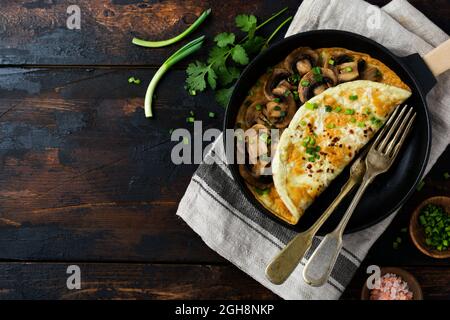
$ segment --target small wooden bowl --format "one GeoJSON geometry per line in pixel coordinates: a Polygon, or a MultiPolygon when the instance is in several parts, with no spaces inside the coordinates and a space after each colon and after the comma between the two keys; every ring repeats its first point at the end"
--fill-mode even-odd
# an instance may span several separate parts
{"type": "Polygon", "coordinates": [[[441,259],[450,258],[450,250],[448,249],[445,251],[440,251],[431,248],[426,244],[425,239],[425,233],[424,228],[420,225],[419,220],[419,216],[422,208],[429,204],[439,205],[445,209],[447,213],[450,213],[450,198],[443,196],[438,196],[436,197],[429,198],[420,204],[415,210],[411,217],[409,228],[409,233],[412,240],[416,247],[423,253],[431,257],[441,259]]]}
{"type": "MultiPolygon", "coordinates": [[[[423,300],[423,294],[420,285],[414,276],[406,270],[394,267],[385,267],[381,269],[381,276],[383,276],[387,273],[392,273],[397,275],[401,277],[408,285],[409,289],[413,294],[413,300],[423,300]]],[[[367,283],[365,281],[361,294],[361,300],[370,300],[370,291],[367,287],[367,283]]]]}

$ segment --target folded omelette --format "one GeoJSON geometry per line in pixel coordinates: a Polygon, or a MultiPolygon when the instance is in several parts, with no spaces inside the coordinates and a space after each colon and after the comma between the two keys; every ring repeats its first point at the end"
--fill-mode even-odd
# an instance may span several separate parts
{"type": "Polygon", "coordinates": [[[289,125],[282,133],[272,163],[272,169],[274,185],[277,192],[282,201],[291,214],[290,223],[295,224],[313,202],[343,170],[351,161],[362,147],[367,144],[385,122],[394,109],[411,95],[410,91],[397,87],[377,82],[365,80],[350,81],[328,89],[307,101],[303,106],[298,109],[289,125]]]}

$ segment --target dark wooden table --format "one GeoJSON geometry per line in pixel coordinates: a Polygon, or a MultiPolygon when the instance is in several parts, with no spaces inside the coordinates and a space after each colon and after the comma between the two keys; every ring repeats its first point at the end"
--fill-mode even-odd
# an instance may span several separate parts
{"type": "MultiPolygon", "coordinates": [[[[135,47],[130,42],[133,35],[149,38],[165,38],[179,33],[205,9],[211,7],[214,13],[197,34],[205,33],[211,39],[215,33],[233,29],[234,15],[241,13],[252,13],[265,18],[287,5],[293,15],[300,1],[192,1],[78,0],[82,15],[81,30],[66,29],[67,8],[73,1],[33,0],[2,0],[0,14],[0,239],[0,298],[64,299],[109,298],[240,298],[263,299],[277,297],[212,251],[174,213],[195,168],[194,165],[175,166],[170,161],[170,127],[189,127],[185,120],[191,109],[211,127],[220,128],[224,110],[215,104],[210,93],[190,97],[183,88],[187,60],[168,74],[158,88],[154,120],[145,120],[142,105],[146,86],[156,69],[176,46],[154,50],[135,47]],[[66,289],[67,267],[74,264],[82,269],[82,290],[66,289]],[[141,78],[143,85],[128,85],[129,76],[141,78]],[[214,110],[218,117],[209,120],[207,113],[214,110]]],[[[449,183],[442,176],[449,169],[450,153],[448,149],[425,180],[425,187],[414,195],[389,229],[376,244],[344,295],[348,299],[358,299],[366,264],[401,266],[415,274],[422,285],[426,299],[450,299],[450,260],[431,260],[415,250],[407,236],[398,250],[392,249],[392,243],[407,222],[412,209],[423,199],[432,195],[450,195],[449,183]]],[[[431,1],[410,1],[448,33],[450,29],[450,5],[447,0],[431,1]]],[[[370,1],[381,6],[388,1],[370,1]]],[[[204,58],[206,49],[196,56],[204,58]]]]}

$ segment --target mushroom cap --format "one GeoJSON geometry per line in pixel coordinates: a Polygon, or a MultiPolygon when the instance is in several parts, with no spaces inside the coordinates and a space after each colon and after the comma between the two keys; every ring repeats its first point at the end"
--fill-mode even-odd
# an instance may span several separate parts
{"type": "Polygon", "coordinates": [[[278,102],[272,101],[267,103],[266,107],[263,111],[270,123],[276,128],[281,129],[287,127],[295,114],[297,110],[297,106],[291,90],[288,88],[283,86],[279,86],[273,90],[274,95],[275,95],[281,100],[278,102]]]}
{"type": "Polygon", "coordinates": [[[281,68],[275,68],[267,79],[265,83],[264,89],[264,93],[265,97],[269,100],[273,100],[275,97],[273,93],[273,89],[279,85],[281,81],[287,79],[291,74],[288,70],[281,68]]]}
{"type": "Polygon", "coordinates": [[[256,124],[261,124],[265,125],[268,121],[263,113],[263,109],[264,109],[267,102],[266,100],[261,99],[255,101],[247,108],[245,116],[245,124],[247,128],[249,128],[256,124]]]}
{"type": "Polygon", "coordinates": [[[299,47],[291,52],[285,59],[283,63],[285,69],[292,73],[298,72],[301,76],[311,70],[311,68],[317,65],[319,57],[318,53],[308,47],[299,47]]]}
{"type": "Polygon", "coordinates": [[[300,101],[304,103],[315,95],[320,93],[330,87],[335,86],[338,82],[337,76],[333,70],[328,68],[320,68],[311,71],[304,75],[299,83],[298,90],[300,101]],[[314,71],[318,72],[316,71],[320,69],[320,74],[315,74],[314,71]],[[308,85],[304,86],[303,83],[308,83],[308,85]]]}
{"type": "Polygon", "coordinates": [[[354,80],[358,78],[359,76],[358,67],[358,63],[355,61],[351,61],[353,62],[349,62],[343,63],[341,64],[336,67],[337,69],[338,78],[339,82],[345,82],[354,80]]]}

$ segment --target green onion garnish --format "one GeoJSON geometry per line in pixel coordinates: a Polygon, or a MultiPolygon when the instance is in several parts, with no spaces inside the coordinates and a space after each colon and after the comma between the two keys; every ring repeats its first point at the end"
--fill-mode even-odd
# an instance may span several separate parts
{"type": "Polygon", "coordinates": [[[340,112],[342,111],[342,108],[339,106],[335,108],[334,111],[339,113],[340,112]]]}
{"type": "Polygon", "coordinates": [[[310,110],[314,110],[318,108],[317,104],[316,103],[306,102],[305,104],[305,108],[309,109],[310,110]]]}
{"type": "Polygon", "coordinates": [[[329,59],[328,63],[331,65],[334,65],[335,63],[336,62],[332,59],[329,59]]]}
{"type": "Polygon", "coordinates": [[[260,104],[258,104],[255,106],[256,110],[260,111],[261,109],[262,111],[262,105],[260,104]]]}
{"type": "Polygon", "coordinates": [[[274,98],[273,101],[279,103],[281,101],[280,98],[274,98]]]}
{"type": "Polygon", "coordinates": [[[427,245],[434,249],[439,251],[443,251],[448,250],[450,239],[450,215],[446,212],[444,208],[440,206],[432,204],[427,205],[421,209],[419,217],[419,222],[423,229],[425,233],[425,241],[427,245]]]}
{"type": "Polygon", "coordinates": [[[332,107],[328,105],[325,106],[325,111],[327,112],[331,112],[332,111],[332,107]]]}
{"type": "Polygon", "coordinates": [[[207,9],[200,15],[192,25],[188,27],[185,31],[178,35],[170,39],[159,41],[150,41],[142,40],[137,38],[133,38],[132,43],[139,46],[155,48],[156,47],[163,47],[177,42],[181,40],[198,28],[208,16],[211,12],[211,9],[207,9]]]}
{"type": "Polygon", "coordinates": [[[353,101],[358,99],[358,96],[356,95],[351,95],[350,94],[349,99],[353,101]]]}
{"type": "Polygon", "coordinates": [[[306,87],[310,85],[310,82],[306,80],[302,80],[300,83],[302,87],[306,87]]]}
{"type": "Polygon", "coordinates": [[[141,83],[141,80],[137,78],[133,77],[129,77],[131,78],[128,78],[128,83],[139,84],[141,83]]]}
{"type": "Polygon", "coordinates": [[[313,74],[318,75],[322,74],[321,73],[321,71],[320,67],[316,67],[312,68],[312,70],[313,74]]]}
{"type": "Polygon", "coordinates": [[[336,127],[336,125],[332,123],[328,124],[327,124],[326,128],[331,129],[337,128],[336,127]]]}
{"type": "Polygon", "coordinates": [[[210,118],[214,118],[215,117],[215,113],[213,112],[209,112],[208,115],[210,118]]]}
{"type": "Polygon", "coordinates": [[[352,109],[347,109],[343,112],[347,115],[352,115],[356,112],[352,109]]]}
{"type": "Polygon", "coordinates": [[[153,116],[152,111],[152,101],[155,89],[156,89],[157,85],[164,74],[175,64],[186,57],[200,49],[203,43],[205,37],[201,36],[185,45],[169,57],[162,65],[157,71],[153,77],[147,89],[144,106],[145,116],[148,118],[153,116]]]}
{"type": "Polygon", "coordinates": [[[193,123],[195,120],[195,118],[193,117],[189,117],[185,120],[189,123],[193,123]]]}
{"type": "Polygon", "coordinates": [[[352,72],[353,70],[353,68],[351,67],[347,67],[343,70],[346,72],[352,72]]]}
{"type": "Polygon", "coordinates": [[[365,127],[365,123],[363,122],[358,122],[357,125],[359,127],[365,127]]]}

